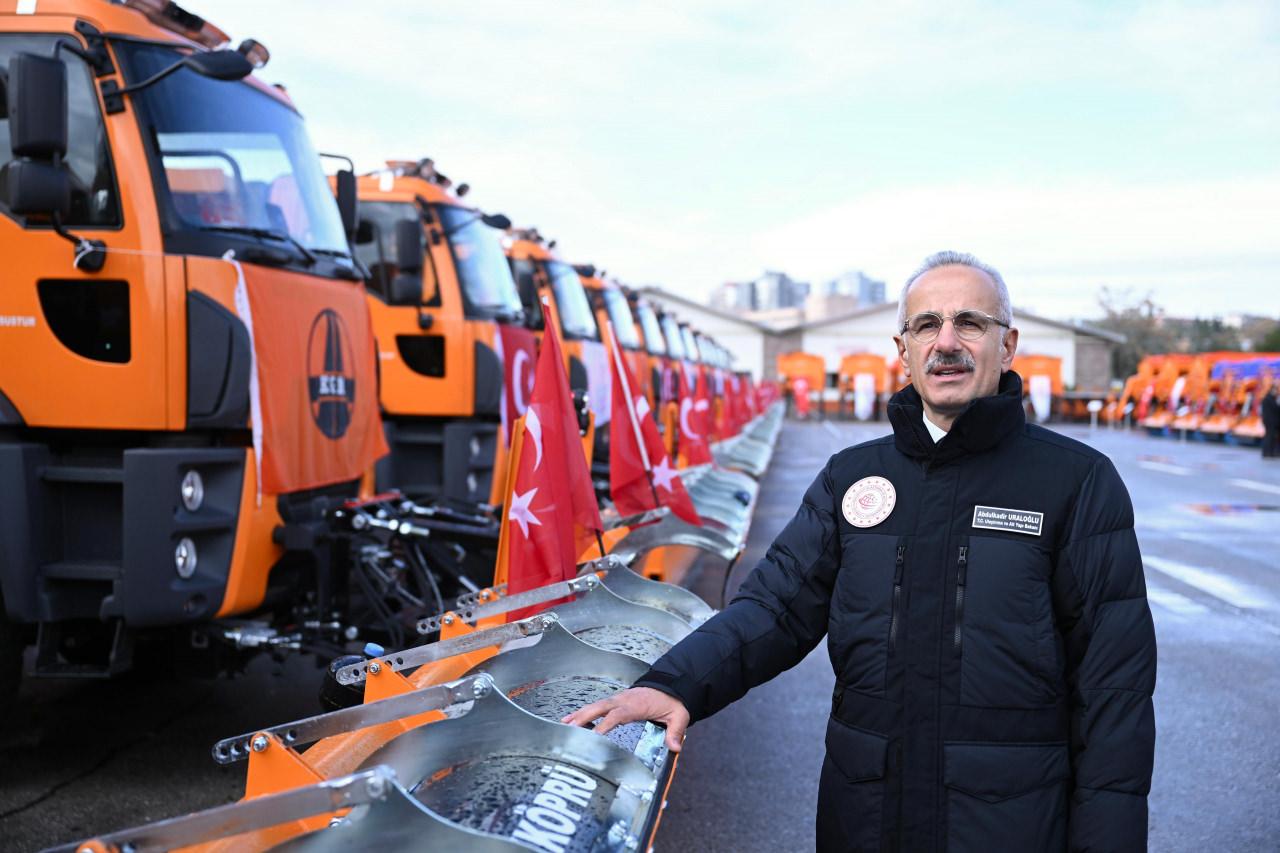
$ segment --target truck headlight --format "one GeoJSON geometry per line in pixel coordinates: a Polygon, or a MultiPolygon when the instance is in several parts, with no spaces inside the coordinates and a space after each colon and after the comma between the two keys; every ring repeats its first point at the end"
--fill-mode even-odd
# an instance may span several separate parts
{"type": "Polygon", "coordinates": [[[204,495],[204,487],[202,478],[198,471],[193,469],[187,471],[181,483],[180,494],[183,505],[188,511],[195,512],[202,506],[204,495]]]}
{"type": "Polygon", "coordinates": [[[194,575],[198,560],[195,543],[188,537],[183,537],[175,548],[175,569],[180,578],[189,579],[194,575]]]}

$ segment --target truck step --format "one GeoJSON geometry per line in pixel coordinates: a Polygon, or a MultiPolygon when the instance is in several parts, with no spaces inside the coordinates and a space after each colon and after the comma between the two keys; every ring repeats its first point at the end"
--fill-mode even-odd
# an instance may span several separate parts
{"type": "Polygon", "coordinates": [[[121,577],[122,571],[120,564],[113,562],[71,561],[64,561],[45,564],[39,570],[40,576],[47,579],[68,580],[114,581],[121,577]]]}
{"type": "Polygon", "coordinates": [[[440,446],[444,445],[444,435],[438,432],[418,431],[411,431],[407,429],[401,429],[396,432],[394,439],[397,444],[431,445],[440,446]]]}
{"type": "Polygon", "coordinates": [[[123,484],[124,476],[123,468],[59,465],[49,465],[39,468],[39,476],[45,482],[68,483],[90,483],[123,484]]]}
{"type": "Polygon", "coordinates": [[[79,678],[103,679],[111,677],[131,668],[133,647],[132,635],[126,631],[122,622],[116,620],[110,649],[104,662],[94,662],[70,660],[59,652],[62,626],[43,622],[38,625],[35,661],[31,674],[38,677],[79,678]]]}

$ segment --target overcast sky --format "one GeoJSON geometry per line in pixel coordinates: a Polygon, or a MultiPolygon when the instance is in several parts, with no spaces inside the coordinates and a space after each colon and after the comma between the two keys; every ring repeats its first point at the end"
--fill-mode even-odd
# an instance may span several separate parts
{"type": "Polygon", "coordinates": [[[594,262],[632,284],[654,284],[701,297],[718,284],[777,269],[816,283],[851,268],[888,281],[891,295],[923,256],[942,247],[972,251],[1003,270],[1016,304],[1052,316],[1096,317],[1099,286],[1150,293],[1174,313],[1207,315],[1244,312],[1280,315],[1280,2],[1060,3],[952,2],[614,2],[548,3],[207,0],[189,5],[239,40],[255,36],[273,52],[263,77],[287,86],[321,150],[347,152],[364,172],[391,158],[433,157],[443,172],[473,185],[472,201],[557,238],[568,260],[594,262]]]}

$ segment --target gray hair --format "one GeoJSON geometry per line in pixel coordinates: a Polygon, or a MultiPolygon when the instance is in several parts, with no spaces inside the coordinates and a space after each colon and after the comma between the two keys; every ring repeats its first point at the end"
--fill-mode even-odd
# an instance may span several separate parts
{"type": "Polygon", "coordinates": [[[897,332],[901,332],[906,322],[907,295],[910,288],[922,275],[938,267],[950,265],[963,265],[982,272],[989,276],[995,284],[998,304],[997,318],[1011,326],[1013,322],[1011,303],[1007,287],[1000,273],[993,267],[984,263],[972,254],[945,250],[933,254],[926,258],[919,268],[909,277],[903,287],[898,301],[897,332]]]}

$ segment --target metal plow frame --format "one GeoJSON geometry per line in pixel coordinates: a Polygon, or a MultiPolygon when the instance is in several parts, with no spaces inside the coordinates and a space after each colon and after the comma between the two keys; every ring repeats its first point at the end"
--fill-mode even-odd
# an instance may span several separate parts
{"type": "Polygon", "coordinates": [[[593,573],[569,581],[481,603],[459,613],[440,614],[420,621],[417,629],[424,634],[436,631],[451,618],[459,618],[467,622],[511,612],[535,604],[578,593],[576,600],[556,607],[554,612],[562,625],[574,634],[590,628],[609,626],[624,626],[640,628],[674,644],[692,631],[692,626],[684,620],[663,609],[627,600],[612,591],[593,573]]]}
{"type": "Polygon", "coordinates": [[[388,765],[412,792],[425,781],[485,759],[513,755],[545,760],[544,774],[552,774],[550,767],[557,763],[605,780],[617,789],[607,812],[610,829],[604,850],[617,851],[637,849],[646,827],[651,825],[661,802],[656,795],[660,779],[637,757],[606,738],[583,729],[545,720],[519,707],[499,689],[491,689],[473,701],[463,713],[402,734],[372,754],[362,767],[388,765]]]}
{"type": "Polygon", "coordinates": [[[77,843],[48,849],[45,853],[79,853],[83,851],[129,851],[133,853],[150,853],[221,840],[333,812],[348,810],[346,817],[335,818],[335,825],[286,842],[271,849],[316,851],[360,849],[351,836],[351,827],[386,829],[379,836],[378,849],[390,851],[467,849],[479,853],[510,853],[534,848],[462,827],[444,819],[411,796],[398,782],[392,768],[375,766],[354,774],[266,796],[225,805],[124,830],[77,843]]]}
{"type": "Polygon", "coordinates": [[[630,569],[622,558],[615,555],[609,555],[593,564],[593,569],[604,569],[606,573],[602,580],[604,586],[625,600],[667,611],[687,622],[695,629],[718,612],[690,590],[675,585],[648,579],[630,569]]]}
{"type": "Polygon", "coordinates": [[[466,677],[484,674],[490,677],[499,690],[507,693],[528,683],[531,679],[567,676],[583,676],[607,678],[627,683],[638,678],[648,670],[648,664],[632,656],[599,648],[579,639],[561,625],[558,620],[551,623],[535,643],[507,650],[478,664],[466,673],[466,677]]]}

